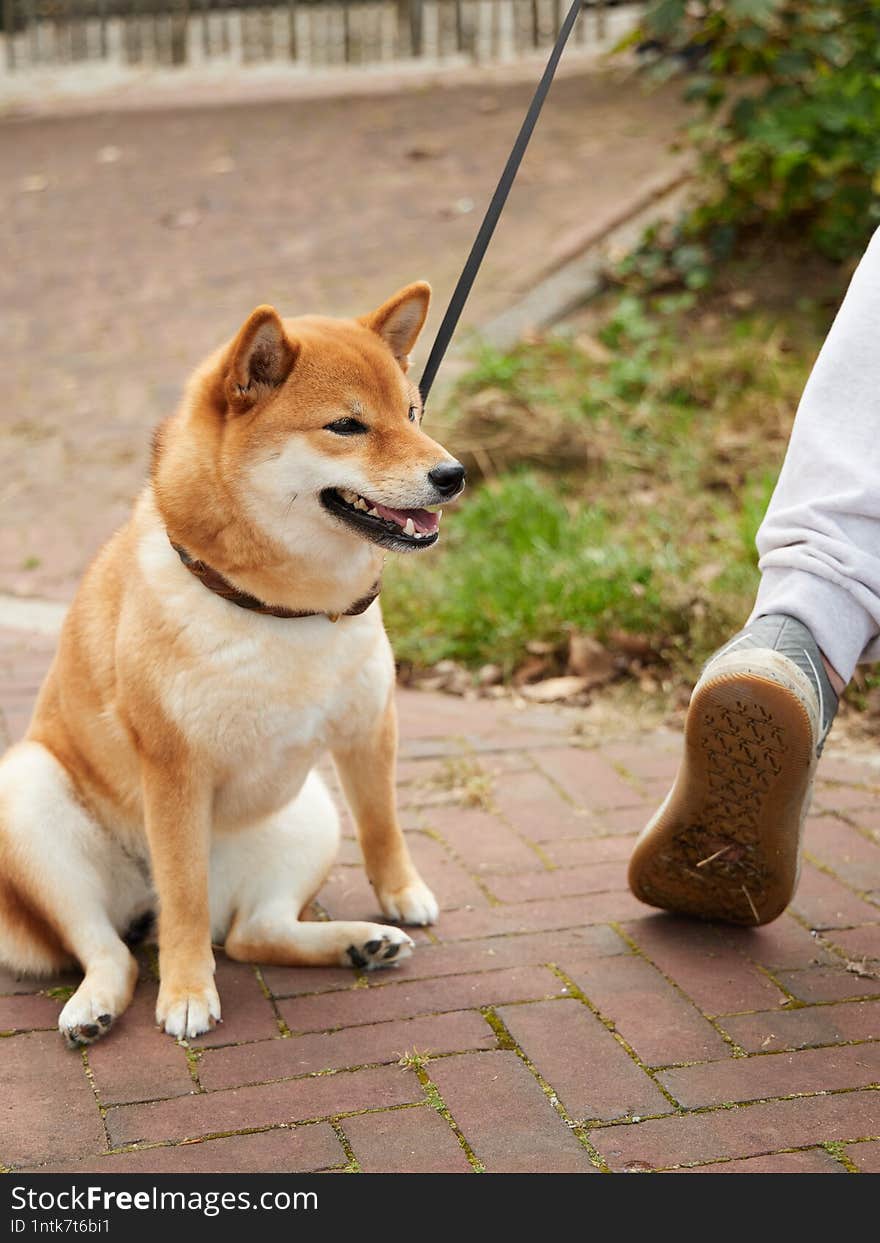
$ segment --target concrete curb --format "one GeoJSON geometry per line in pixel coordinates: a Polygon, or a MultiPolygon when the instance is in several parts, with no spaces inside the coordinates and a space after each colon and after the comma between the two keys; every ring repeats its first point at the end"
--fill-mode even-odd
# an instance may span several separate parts
{"type": "MultiPolygon", "coordinates": [[[[79,88],[61,87],[51,73],[32,75],[30,82],[0,81],[0,120],[55,118],[122,112],[159,112],[172,109],[197,109],[283,102],[292,100],[351,99],[353,106],[358,98],[442,88],[451,90],[478,86],[487,89],[537,81],[547,56],[544,50],[509,63],[483,64],[415,61],[372,67],[302,71],[286,66],[254,66],[234,71],[223,65],[197,70],[147,70],[95,85],[85,76],[79,88]]],[[[555,74],[559,80],[602,69],[608,57],[607,48],[573,47],[555,74]]],[[[617,63],[622,70],[633,64],[623,55],[617,63]]]]}
{"type": "Polygon", "coordinates": [[[525,335],[553,324],[599,293],[604,285],[604,271],[609,262],[620,258],[637,244],[644,230],[652,223],[673,219],[680,211],[686,199],[690,180],[689,170],[680,168],[673,175],[646,185],[637,200],[611,219],[594,226],[567,248],[570,253],[517,303],[484,325],[478,335],[481,340],[499,349],[510,348],[525,335]]]}

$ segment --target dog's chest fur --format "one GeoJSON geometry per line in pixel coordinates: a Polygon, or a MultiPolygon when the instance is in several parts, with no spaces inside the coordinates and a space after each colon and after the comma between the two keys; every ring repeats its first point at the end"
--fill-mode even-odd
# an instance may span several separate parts
{"type": "Polygon", "coordinates": [[[323,617],[283,619],[252,613],[212,594],[182,566],[173,552],[151,537],[141,547],[151,584],[161,590],[162,610],[170,617],[184,620],[174,652],[156,688],[165,715],[180,731],[189,746],[213,768],[216,786],[215,820],[234,822],[272,811],[294,798],[313,763],[324,750],[345,747],[369,730],[381,712],[393,685],[393,661],[377,604],[364,614],[334,623],[323,617]]]}

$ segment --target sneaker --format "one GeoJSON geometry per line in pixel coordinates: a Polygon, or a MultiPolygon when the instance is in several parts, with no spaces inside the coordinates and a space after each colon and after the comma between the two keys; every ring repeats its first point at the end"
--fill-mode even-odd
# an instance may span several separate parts
{"type": "Polygon", "coordinates": [[[693,691],[685,727],[685,753],[672,790],[637,841],[629,866],[629,888],[644,903],[695,917],[754,926],[770,922],[783,912],[795,892],[800,868],[802,827],[809,805],[817,759],[837,709],[838,698],[829,681],[819,649],[808,629],[791,616],[771,615],[758,618],[710,659],[693,691]]]}

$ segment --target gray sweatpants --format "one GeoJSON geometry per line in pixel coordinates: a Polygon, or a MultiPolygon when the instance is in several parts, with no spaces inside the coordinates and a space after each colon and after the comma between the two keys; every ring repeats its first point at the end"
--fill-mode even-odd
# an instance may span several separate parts
{"type": "Polygon", "coordinates": [[[858,661],[880,660],[880,368],[880,229],[862,259],[808,381],[799,406],[781,474],[756,540],[762,577],[751,619],[772,612],[795,616],[810,629],[824,655],[840,676],[848,681],[858,661]]]}

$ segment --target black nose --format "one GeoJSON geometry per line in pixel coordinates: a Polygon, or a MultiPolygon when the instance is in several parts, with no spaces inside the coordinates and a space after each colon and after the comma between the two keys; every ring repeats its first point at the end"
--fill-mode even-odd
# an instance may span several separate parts
{"type": "Polygon", "coordinates": [[[464,484],[466,472],[464,467],[459,462],[453,461],[443,462],[428,473],[428,478],[437,490],[445,499],[457,494],[464,484]]]}

